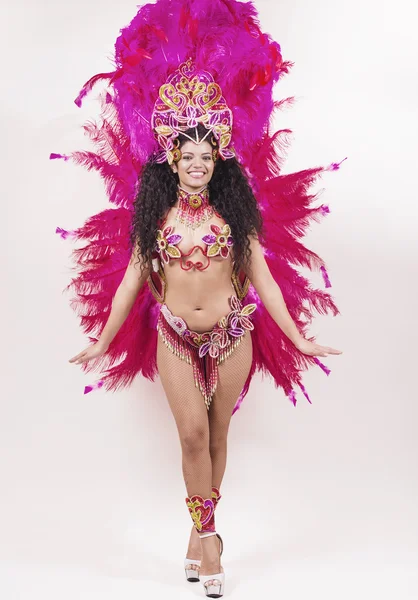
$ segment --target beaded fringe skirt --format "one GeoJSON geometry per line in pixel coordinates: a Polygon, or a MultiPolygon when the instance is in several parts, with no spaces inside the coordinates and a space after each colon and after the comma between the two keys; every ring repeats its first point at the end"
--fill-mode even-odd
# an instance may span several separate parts
{"type": "Polygon", "coordinates": [[[162,339],[171,352],[192,366],[195,385],[201,392],[208,411],[218,383],[218,366],[229,357],[239,344],[246,330],[252,330],[254,326],[249,316],[256,310],[256,304],[248,304],[243,306],[236,296],[232,296],[229,300],[232,311],[226,316],[221,318],[211,331],[201,333],[190,330],[183,318],[174,316],[168,308],[166,304],[162,304],[157,324],[157,330],[162,339]]]}

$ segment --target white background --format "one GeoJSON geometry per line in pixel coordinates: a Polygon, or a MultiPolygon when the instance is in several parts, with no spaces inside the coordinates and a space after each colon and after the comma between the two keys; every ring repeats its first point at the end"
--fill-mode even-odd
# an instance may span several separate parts
{"type": "MultiPolygon", "coordinates": [[[[303,379],[314,404],[310,406],[299,393],[296,409],[270,381],[257,377],[230,427],[228,463],[216,523],[225,543],[226,598],[344,599],[380,598],[413,599],[418,595],[417,368],[417,198],[415,177],[417,158],[417,88],[416,5],[414,1],[257,0],[262,27],[281,43],[284,58],[296,64],[276,88],[276,98],[296,95],[296,106],[278,115],[277,126],[292,128],[295,137],[285,168],[286,172],[349,158],[337,173],[324,174],[320,186],[332,213],[312,228],[305,243],[325,259],[341,317],[318,317],[311,329],[320,343],[341,348],[345,354],[323,360],[333,370],[328,379],[319,368],[310,370],[303,379]]],[[[108,206],[100,177],[68,163],[47,160],[50,152],[70,152],[86,145],[80,125],[98,114],[94,91],[80,110],[72,103],[83,83],[95,73],[112,70],[110,59],[117,34],[134,16],[137,5],[133,1],[3,2],[1,6],[1,133],[3,290],[0,500],[0,597],[5,600],[93,600],[203,597],[201,586],[186,583],[182,565],[191,523],[185,504],[177,432],[160,384],[138,379],[129,390],[111,395],[100,390],[83,397],[83,386],[94,379],[66,361],[87,345],[62,289],[69,282],[71,241],[64,242],[55,233],[55,227],[78,228],[87,217],[108,206]]],[[[323,285],[317,273],[311,279],[314,285],[323,285]]]]}

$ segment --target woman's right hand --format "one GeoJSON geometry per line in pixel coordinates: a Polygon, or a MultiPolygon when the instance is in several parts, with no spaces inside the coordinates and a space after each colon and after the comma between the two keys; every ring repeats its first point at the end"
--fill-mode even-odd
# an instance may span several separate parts
{"type": "Polygon", "coordinates": [[[92,359],[97,358],[103,355],[107,350],[108,346],[98,341],[70,359],[69,360],[70,363],[81,364],[92,359]]]}

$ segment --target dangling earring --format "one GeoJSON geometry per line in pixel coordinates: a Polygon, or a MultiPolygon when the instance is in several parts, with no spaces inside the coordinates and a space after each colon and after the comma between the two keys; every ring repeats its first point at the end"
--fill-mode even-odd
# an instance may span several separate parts
{"type": "Polygon", "coordinates": [[[180,150],[180,142],[178,138],[174,140],[174,149],[172,152],[172,156],[173,162],[178,162],[181,160],[182,156],[182,154],[180,150]]]}
{"type": "Polygon", "coordinates": [[[211,139],[211,145],[216,147],[212,150],[212,158],[214,162],[216,162],[218,158],[218,152],[216,139],[213,136],[211,139]]]}

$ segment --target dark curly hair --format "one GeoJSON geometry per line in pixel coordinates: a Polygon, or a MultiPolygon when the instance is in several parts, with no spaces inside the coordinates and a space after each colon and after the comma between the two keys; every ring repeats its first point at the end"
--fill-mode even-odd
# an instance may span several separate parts
{"type": "MultiPolygon", "coordinates": [[[[234,242],[234,255],[235,265],[238,270],[248,262],[251,254],[249,235],[262,236],[262,217],[256,200],[245,173],[236,158],[224,160],[218,157],[212,177],[208,184],[209,194],[209,202],[230,226],[234,242]]],[[[135,202],[130,237],[132,247],[138,246],[144,267],[150,267],[152,257],[156,244],[156,235],[160,222],[177,200],[178,175],[172,171],[167,162],[160,164],[155,161],[155,156],[151,156],[143,168],[139,178],[139,190],[135,202]]],[[[207,133],[206,127],[199,124],[198,129],[199,138],[207,133]]],[[[189,139],[180,134],[179,138],[180,148],[189,139]]],[[[206,139],[212,144],[217,144],[211,133],[206,139]]],[[[195,129],[190,129],[186,133],[191,136],[195,135],[195,129]]]]}

